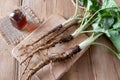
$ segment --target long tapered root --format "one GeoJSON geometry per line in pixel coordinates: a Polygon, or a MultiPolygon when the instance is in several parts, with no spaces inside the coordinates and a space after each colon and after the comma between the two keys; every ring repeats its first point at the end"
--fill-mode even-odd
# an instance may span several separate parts
{"type": "Polygon", "coordinates": [[[61,30],[62,26],[63,28],[62,24],[60,24],[58,25],[50,31],[44,35],[34,42],[25,46],[21,47],[21,49],[23,49],[29,46],[31,46],[43,39],[45,37],[51,34],[52,33],[56,32],[57,31],[61,30]]]}
{"type": "Polygon", "coordinates": [[[48,48],[51,47],[55,46],[55,44],[59,43],[57,42],[53,42],[49,44],[44,46],[41,46],[29,54],[21,63],[22,64],[29,58],[30,58],[39,50],[43,50],[48,48]]]}
{"type": "MultiPolygon", "coordinates": [[[[72,35],[69,35],[61,38],[57,41],[53,42],[49,44],[44,45],[46,46],[41,46],[34,51],[29,54],[27,58],[22,61],[21,64],[25,62],[28,58],[32,57],[38,50],[43,50],[48,48],[51,47],[55,46],[57,43],[61,43],[71,41],[73,39],[72,35]]],[[[67,29],[71,26],[72,26],[77,23],[73,23],[75,24],[71,24],[68,28],[67,26],[61,33],[67,29]]],[[[49,39],[48,43],[50,41],[49,39]]],[[[59,34],[58,33],[58,35],[59,35],[59,34]]],[[[55,35],[55,37],[56,37],[56,36],[55,35]]],[[[54,38],[54,37],[53,36],[53,38],[54,38]]]]}
{"type": "Polygon", "coordinates": [[[71,57],[82,50],[80,48],[79,46],[76,46],[60,54],[57,54],[51,55],[47,58],[42,61],[36,66],[32,69],[31,70],[28,75],[26,79],[26,80],[30,80],[28,79],[32,77],[32,75],[33,75],[40,69],[46,65],[50,63],[50,61],[54,62],[58,61],[62,61],[71,57]]]}
{"type": "Polygon", "coordinates": [[[38,50],[43,50],[48,48],[53,47],[58,43],[67,42],[73,39],[72,35],[67,35],[69,36],[64,37],[57,41],[51,43],[44,46],[42,46],[38,48],[34,51],[29,54],[21,63],[22,64],[29,58],[33,56],[38,50]]]}
{"type": "Polygon", "coordinates": [[[57,35],[57,36],[61,34],[65,31],[71,27],[76,24],[78,24],[78,19],[76,19],[72,21],[65,25],[60,24],[58,25],[50,31],[44,35],[34,42],[30,44],[24,46],[19,49],[25,49],[30,46],[32,46],[36,43],[48,36],[55,32],[57,32],[61,30],[61,29],[65,27],[66,28],[57,35]]]}
{"type": "Polygon", "coordinates": [[[20,80],[22,80],[23,76],[27,70],[28,67],[32,57],[31,57],[28,62],[21,75],[20,80]]]}
{"type": "MultiPolygon", "coordinates": [[[[65,37],[63,37],[57,40],[52,42],[51,40],[55,38],[59,35],[61,34],[68,29],[74,25],[78,24],[76,20],[72,23],[71,24],[67,24],[63,29],[64,30],[61,30],[63,26],[61,24],[59,25],[55,28],[43,36],[38,40],[31,44],[25,46],[28,46],[26,47],[33,45],[38,42],[42,39],[46,37],[54,32],[58,31],[60,32],[56,34],[56,36],[51,37],[46,43],[45,45],[39,47],[35,50],[30,53],[27,58],[22,61],[21,64],[25,62],[28,58],[32,58],[35,53],[40,50],[49,49],[47,48],[54,47],[57,43],[61,43],[71,41],[73,39],[72,35],[69,35],[65,37]]],[[[43,63],[39,63],[37,66],[32,69],[31,70],[29,74],[28,75],[26,80],[27,80],[31,79],[32,75],[33,75],[41,68],[50,63],[50,61],[56,62],[54,61],[60,61],[70,57],[71,56],[73,56],[71,55],[78,52],[74,52],[78,50],[75,50],[71,49],[72,51],[72,53],[69,49],[68,51],[70,52],[65,51],[67,52],[62,53],[59,55],[54,55],[53,57],[53,55],[48,58],[48,61],[46,58],[44,62],[43,60],[43,63]]]]}

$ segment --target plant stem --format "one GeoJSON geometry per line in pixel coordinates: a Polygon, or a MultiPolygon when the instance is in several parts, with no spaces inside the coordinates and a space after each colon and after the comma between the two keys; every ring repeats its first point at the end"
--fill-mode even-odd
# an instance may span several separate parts
{"type": "Polygon", "coordinates": [[[87,30],[89,31],[84,31],[80,32],[80,34],[87,33],[91,33],[96,31],[93,30],[87,30]]]}
{"type": "Polygon", "coordinates": [[[111,51],[118,59],[120,59],[120,55],[111,48],[108,46],[101,43],[95,42],[91,44],[95,45],[99,45],[104,47],[111,51]]]}
{"type": "MultiPolygon", "coordinates": [[[[87,21],[77,29],[72,35],[73,37],[77,37],[80,34],[81,31],[85,30],[91,24],[95,21],[95,19],[97,19],[97,18],[95,18],[95,15],[99,13],[101,11],[106,9],[116,8],[116,7],[110,7],[110,8],[99,9],[99,10],[96,11],[87,21]],[[93,18],[93,21],[92,21],[93,18]],[[94,19],[95,18],[95,19],[94,19]]],[[[85,12],[86,13],[87,11],[85,12]]],[[[84,20],[84,18],[83,19],[84,20]]]]}
{"type": "Polygon", "coordinates": [[[97,18],[95,18],[95,19],[90,22],[91,23],[86,22],[82,25],[73,33],[72,34],[73,37],[77,37],[81,32],[82,34],[83,29],[84,30],[89,26],[95,21],[96,21],[97,18]]]}
{"type": "Polygon", "coordinates": [[[78,8],[79,0],[76,0],[76,3],[74,16],[77,16],[78,12],[78,8]]]}
{"type": "Polygon", "coordinates": [[[64,26],[72,21],[76,20],[76,21],[82,18],[79,18],[83,16],[81,15],[77,15],[75,16],[74,16],[70,18],[64,22],[63,21],[62,26],[64,26]]]}
{"type": "Polygon", "coordinates": [[[81,43],[79,45],[80,48],[83,49],[87,47],[92,44],[95,40],[103,34],[104,33],[100,33],[95,36],[93,36],[93,35],[81,43]]]}
{"type": "MultiPolygon", "coordinates": [[[[95,12],[94,14],[88,19],[89,20],[84,23],[84,24],[80,25],[80,27],[72,34],[73,37],[77,37],[80,34],[81,31],[85,30],[90,25],[96,20],[96,18],[93,21],[91,21],[95,16],[101,9],[95,12]],[[91,21],[91,22],[90,21],[91,21]]],[[[87,18],[84,16],[83,21],[82,22],[84,22],[84,19],[87,18]]],[[[87,11],[85,12],[86,15],[87,11]]],[[[89,15],[90,15],[90,14],[89,15]]]]}

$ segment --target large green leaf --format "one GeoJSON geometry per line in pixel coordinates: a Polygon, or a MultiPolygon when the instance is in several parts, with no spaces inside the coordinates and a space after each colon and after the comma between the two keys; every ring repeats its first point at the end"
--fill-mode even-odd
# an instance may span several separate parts
{"type": "Polygon", "coordinates": [[[120,29],[120,12],[118,12],[116,16],[117,17],[116,20],[115,24],[113,26],[114,29],[120,29]]]}
{"type": "Polygon", "coordinates": [[[116,30],[109,30],[110,36],[109,38],[118,51],[120,52],[120,32],[116,30]]]}
{"type": "Polygon", "coordinates": [[[117,7],[117,5],[115,1],[113,0],[103,0],[102,9],[107,8],[113,7],[117,7]]]}
{"type": "Polygon", "coordinates": [[[92,25],[95,32],[99,33],[100,32],[105,33],[114,45],[119,52],[120,50],[120,41],[119,43],[120,39],[120,30],[119,32],[120,28],[120,12],[117,6],[117,5],[114,0],[103,0],[103,3],[101,9],[103,9],[99,12],[97,18],[98,16],[98,20],[92,25]]]}
{"type": "Polygon", "coordinates": [[[87,3],[87,7],[86,11],[89,11],[94,12],[100,9],[100,3],[96,0],[88,0],[87,3]]]}
{"type": "Polygon", "coordinates": [[[105,29],[106,30],[112,28],[112,26],[114,22],[114,17],[103,17],[99,23],[100,27],[105,29]]]}

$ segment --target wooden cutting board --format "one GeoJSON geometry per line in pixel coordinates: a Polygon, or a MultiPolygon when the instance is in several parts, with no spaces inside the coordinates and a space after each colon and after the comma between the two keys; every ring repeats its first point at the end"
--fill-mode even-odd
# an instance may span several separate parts
{"type": "MultiPolygon", "coordinates": [[[[25,39],[13,49],[12,54],[19,62],[21,62],[26,58],[29,53],[26,53],[22,52],[21,46],[22,48],[23,46],[31,43],[35,41],[43,35],[45,34],[59,24],[63,23],[65,20],[64,18],[58,15],[54,15],[52,16],[39,27],[34,31],[25,39]],[[24,54],[22,57],[21,54],[24,54]]],[[[53,80],[58,79],[66,72],[70,69],[70,68],[79,58],[86,50],[88,48],[84,49],[79,53],[73,57],[64,61],[54,63],[47,65],[38,71],[34,76],[38,76],[36,77],[41,78],[37,80],[53,80]]],[[[30,69],[31,68],[35,66],[39,63],[42,58],[45,58],[41,55],[44,53],[50,54],[55,53],[59,53],[63,52],[68,49],[72,47],[86,39],[88,37],[84,34],[81,35],[71,41],[67,43],[62,44],[58,44],[54,47],[51,48],[47,50],[44,50],[34,55],[32,59],[28,68],[30,69]]],[[[64,33],[62,34],[64,35],[68,34],[74,31],[77,27],[75,26],[73,27],[72,28],[68,30],[64,33]]],[[[27,61],[26,63],[24,63],[23,67],[26,66],[27,61]]],[[[28,72],[30,71],[29,69],[28,72]]]]}

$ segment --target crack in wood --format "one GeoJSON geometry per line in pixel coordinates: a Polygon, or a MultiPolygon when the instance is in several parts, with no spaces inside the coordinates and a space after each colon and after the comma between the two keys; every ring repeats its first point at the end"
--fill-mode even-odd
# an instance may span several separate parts
{"type": "Polygon", "coordinates": [[[20,6],[24,5],[23,4],[23,0],[20,0],[20,6]]]}
{"type": "Polygon", "coordinates": [[[91,77],[95,80],[97,79],[96,69],[95,71],[93,66],[95,65],[94,64],[92,60],[92,55],[91,54],[93,50],[93,46],[92,45],[90,49],[89,47],[89,54],[88,52],[89,57],[90,65],[91,72],[93,77],[91,77]]]}
{"type": "Polygon", "coordinates": [[[14,59],[15,61],[15,75],[14,80],[18,80],[19,78],[19,68],[18,63],[16,59],[14,59]]]}
{"type": "MultiPolygon", "coordinates": [[[[117,76],[118,80],[120,80],[120,78],[119,73],[117,69],[117,65],[114,63],[116,63],[114,59],[115,58],[111,58],[113,63],[114,68],[117,76]]],[[[112,57],[112,56],[111,55],[111,57],[112,57]]]]}

